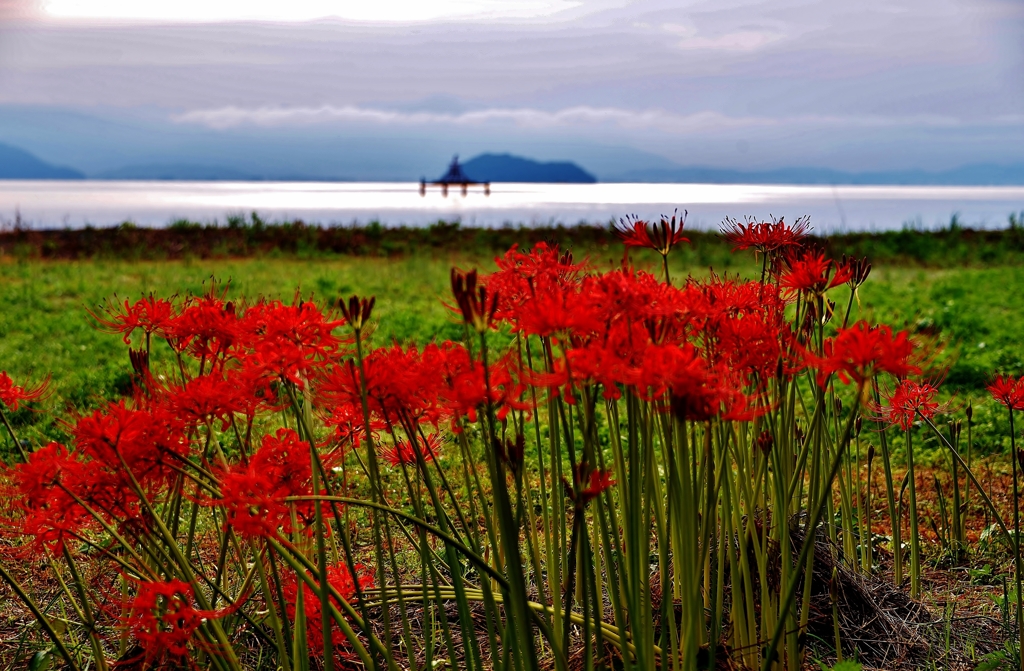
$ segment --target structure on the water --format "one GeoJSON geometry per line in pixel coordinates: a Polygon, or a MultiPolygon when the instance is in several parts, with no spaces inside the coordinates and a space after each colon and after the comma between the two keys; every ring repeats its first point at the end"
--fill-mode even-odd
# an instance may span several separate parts
{"type": "Polygon", "coordinates": [[[443,197],[448,196],[448,188],[456,186],[461,187],[461,195],[467,196],[469,186],[474,186],[479,185],[483,187],[483,194],[489,196],[490,192],[490,182],[482,182],[470,179],[464,172],[459,164],[457,154],[453,159],[446,173],[437,180],[429,182],[422,178],[420,182],[420,195],[425,197],[428,184],[429,186],[439,186],[443,197]]]}

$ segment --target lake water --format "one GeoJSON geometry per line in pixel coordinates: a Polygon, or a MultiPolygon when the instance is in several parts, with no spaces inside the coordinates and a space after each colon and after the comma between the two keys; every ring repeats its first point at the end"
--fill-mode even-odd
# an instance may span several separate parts
{"type": "Polygon", "coordinates": [[[716,228],[724,217],[796,217],[808,214],[816,232],[899,229],[908,222],[928,229],[948,224],[954,213],[967,227],[1005,227],[1009,213],[1024,211],[1024,187],[727,185],[615,183],[572,185],[502,183],[493,185],[489,196],[474,188],[464,197],[456,189],[445,197],[434,187],[421,197],[417,183],[46,181],[0,180],[0,223],[9,228],[18,215],[23,226],[35,228],[77,228],[87,225],[106,226],[128,221],[145,226],[163,226],[178,218],[223,224],[229,215],[257,212],[266,220],[295,219],[326,224],[365,223],[376,220],[386,225],[424,225],[442,219],[470,226],[499,226],[504,224],[603,223],[630,214],[652,219],[677,208],[689,210],[688,227],[716,228]]]}

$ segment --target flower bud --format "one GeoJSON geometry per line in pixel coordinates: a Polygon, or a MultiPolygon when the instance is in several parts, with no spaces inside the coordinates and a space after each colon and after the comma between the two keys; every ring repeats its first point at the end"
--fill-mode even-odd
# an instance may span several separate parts
{"type": "Polygon", "coordinates": [[[497,449],[499,457],[517,476],[520,472],[524,461],[525,445],[525,436],[521,433],[517,433],[514,440],[497,440],[497,449]]]}
{"type": "Polygon", "coordinates": [[[841,264],[849,268],[851,272],[851,276],[847,283],[851,288],[856,289],[865,282],[869,275],[872,267],[867,258],[857,259],[853,257],[847,257],[844,253],[841,264]]]}
{"type": "Polygon", "coordinates": [[[487,287],[478,286],[478,275],[476,270],[463,273],[453,268],[451,272],[451,284],[453,293],[465,323],[478,332],[483,334],[490,326],[497,308],[498,293],[494,293],[488,297],[487,287]]]}
{"type": "Polygon", "coordinates": [[[375,303],[375,297],[372,296],[368,299],[360,299],[355,294],[349,298],[347,307],[343,299],[338,299],[339,307],[345,319],[354,330],[360,331],[369,319],[375,303]]]}
{"type": "Polygon", "coordinates": [[[831,320],[835,314],[836,302],[829,299],[825,299],[826,307],[824,314],[822,318],[822,324],[828,324],[831,320]]]}
{"type": "Polygon", "coordinates": [[[140,378],[144,378],[149,371],[149,352],[144,349],[140,349],[136,350],[129,347],[129,358],[134,374],[140,378]]]}

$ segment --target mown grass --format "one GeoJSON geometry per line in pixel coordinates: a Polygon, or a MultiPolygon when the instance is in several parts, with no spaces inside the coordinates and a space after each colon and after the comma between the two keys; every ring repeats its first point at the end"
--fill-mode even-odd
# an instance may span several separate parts
{"type": "MultiPolygon", "coordinates": [[[[64,431],[55,418],[69,410],[83,412],[128,391],[130,367],[119,337],[99,331],[87,310],[98,310],[110,300],[134,299],[150,293],[161,296],[209,291],[212,283],[232,297],[270,297],[290,301],[297,295],[325,302],[353,294],[377,296],[377,342],[417,342],[460,337],[461,329],[444,306],[448,300],[450,267],[492,269],[495,255],[478,249],[467,252],[436,249],[394,257],[326,256],[307,259],[277,255],[254,258],[159,261],[100,259],[74,261],[29,259],[0,261],[0,369],[6,370],[19,382],[33,382],[52,375],[50,397],[30,410],[19,411],[13,418],[29,439],[62,438],[64,431]]],[[[1002,417],[980,393],[995,372],[1020,374],[1024,367],[1024,265],[925,267],[890,263],[876,266],[857,298],[853,318],[866,318],[934,337],[941,346],[940,363],[946,367],[945,390],[963,401],[974,400],[981,450],[998,448],[1002,417]]],[[[718,272],[755,277],[760,270],[749,254],[706,254],[690,249],[676,258],[672,276],[705,275],[709,264],[718,272]]],[[[597,243],[576,250],[577,257],[586,256],[596,265],[606,267],[622,262],[622,247],[597,243]]],[[[656,269],[655,259],[642,255],[633,257],[639,265],[656,269]]],[[[846,288],[836,290],[837,311],[845,310],[846,288]]]]}

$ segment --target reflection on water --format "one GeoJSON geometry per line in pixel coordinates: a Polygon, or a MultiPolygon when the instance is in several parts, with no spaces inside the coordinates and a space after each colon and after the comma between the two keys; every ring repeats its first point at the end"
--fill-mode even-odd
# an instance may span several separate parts
{"type": "Polygon", "coordinates": [[[714,229],[724,217],[810,216],[816,231],[898,229],[909,221],[928,228],[947,224],[955,214],[964,225],[975,227],[1005,227],[1009,213],[1024,210],[1024,187],[730,185],[686,184],[494,184],[490,196],[471,191],[465,198],[456,192],[444,197],[434,190],[421,197],[418,183],[401,183],[20,181],[0,181],[0,218],[9,225],[18,213],[23,224],[35,228],[102,226],[131,221],[139,225],[161,226],[179,218],[223,224],[229,215],[256,212],[266,220],[295,219],[326,224],[379,221],[386,225],[424,225],[441,219],[479,226],[499,226],[505,224],[604,222],[629,214],[651,219],[676,208],[689,210],[688,226],[714,229]]]}

